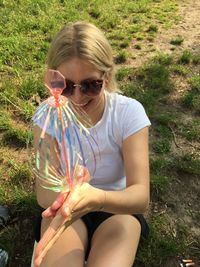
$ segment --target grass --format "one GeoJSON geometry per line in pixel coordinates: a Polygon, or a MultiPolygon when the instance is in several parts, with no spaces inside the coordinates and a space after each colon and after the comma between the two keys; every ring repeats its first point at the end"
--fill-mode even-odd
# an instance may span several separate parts
{"type": "Polygon", "coordinates": [[[200,158],[198,154],[188,153],[178,158],[176,163],[176,167],[179,172],[189,174],[198,175],[199,177],[200,173],[200,158]]]}
{"type": "Polygon", "coordinates": [[[167,187],[169,183],[168,178],[167,176],[159,175],[155,175],[154,173],[151,177],[151,184],[152,192],[156,192],[154,193],[158,196],[159,194],[163,194],[166,190],[167,187]]]}
{"type": "Polygon", "coordinates": [[[118,64],[125,63],[128,58],[128,52],[125,50],[121,50],[117,55],[115,58],[115,63],[118,64]]]}
{"type": "Polygon", "coordinates": [[[116,74],[116,78],[118,81],[122,81],[128,78],[131,73],[132,69],[130,66],[123,66],[118,69],[116,74]]]}
{"type": "Polygon", "coordinates": [[[165,154],[169,152],[170,152],[171,146],[171,142],[167,139],[163,139],[159,141],[158,140],[156,141],[152,144],[152,148],[154,151],[155,152],[158,154],[165,154]]]}
{"type": "Polygon", "coordinates": [[[164,66],[168,66],[172,64],[173,60],[172,56],[171,55],[159,52],[159,53],[152,58],[152,62],[156,63],[161,64],[164,66]]]}
{"type": "Polygon", "coordinates": [[[173,237],[169,228],[167,216],[163,215],[156,217],[151,221],[150,237],[148,241],[148,246],[143,247],[142,245],[139,251],[138,256],[138,260],[145,264],[143,265],[145,266],[155,266],[153,267],[163,266],[166,260],[173,256],[175,254],[177,255],[182,249],[180,244],[178,244],[177,240],[173,237]],[[168,230],[165,234],[162,229],[162,228],[159,227],[162,225],[166,225],[165,229],[169,229],[168,230]],[[144,261],[145,258],[145,263],[144,261]]]}
{"type": "Polygon", "coordinates": [[[194,65],[198,65],[200,62],[200,55],[196,54],[193,54],[193,60],[192,61],[194,65]]]}
{"type": "Polygon", "coordinates": [[[31,176],[31,172],[30,167],[28,164],[17,164],[19,163],[13,160],[9,160],[8,163],[8,167],[11,167],[12,169],[12,170],[9,174],[11,180],[13,184],[18,184],[22,183],[23,184],[24,182],[29,180],[31,176]]]}
{"type": "Polygon", "coordinates": [[[141,44],[137,43],[139,44],[135,44],[134,47],[135,49],[139,50],[143,49],[142,48],[141,44]]]}
{"type": "Polygon", "coordinates": [[[172,69],[173,73],[178,75],[185,76],[188,74],[188,70],[187,67],[184,66],[179,64],[177,64],[173,66],[172,69]]]}
{"type": "Polygon", "coordinates": [[[192,60],[193,56],[192,58],[192,52],[188,50],[184,50],[181,56],[180,57],[178,62],[182,64],[189,64],[192,60]]]}
{"type": "Polygon", "coordinates": [[[8,112],[2,111],[0,111],[0,131],[2,130],[3,133],[1,137],[2,144],[22,148],[22,147],[26,147],[27,141],[27,140],[29,137],[29,133],[27,132],[27,128],[17,125],[11,117],[8,112]]]}
{"type": "Polygon", "coordinates": [[[177,46],[179,46],[183,43],[184,39],[182,36],[177,36],[171,40],[170,43],[171,44],[177,46]]]}
{"type": "Polygon", "coordinates": [[[199,136],[200,128],[200,123],[199,119],[195,119],[191,121],[190,121],[180,124],[179,125],[180,130],[180,134],[184,137],[189,141],[193,141],[200,142],[200,134],[199,136]]]}
{"type": "Polygon", "coordinates": [[[147,30],[147,32],[152,32],[150,33],[154,32],[152,33],[158,32],[158,26],[156,25],[150,25],[147,30]]]}
{"type": "Polygon", "coordinates": [[[31,79],[29,78],[24,80],[22,83],[18,92],[18,96],[23,100],[30,100],[34,95],[38,95],[41,99],[45,99],[43,98],[47,97],[47,92],[48,91],[44,90],[44,86],[42,81],[42,77],[40,75],[39,77],[35,77],[31,79]]]}
{"type": "Polygon", "coordinates": [[[191,77],[188,82],[190,86],[190,89],[187,91],[186,92],[183,97],[182,100],[183,105],[188,108],[197,112],[198,114],[200,111],[200,94],[199,96],[200,90],[200,76],[198,74],[191,77]]]}
{"type": "Polygon", "coordinates": [[[168,68],[163,64],[161,64],[156,62],[154,64],[154,62],[141,67],[138,71],[137,77],[143,84],[145,88],[150,88],[148,89],[157,91],[157,95],[164,94],[171,92],[173,89],[173,85],[170,80],[170,77],[168,68]]]}
{"type": "MultiPolygon", "coordinates": [[[[142,48],[139,41],[146,40],[153,42],[158,30],[169,28],[179,20],[177,12],[177,0],[151,1],[144,0],[138,1],[118,0],[100,1],[96,0],[88,1],[68,1],[22,0],[20,1],[0,1],[0,13],[1,17],[0,28],[1,45],[0,50],[0,73],[1,77],[0,88],[0,172],[1,179],[0,192],[0,203],[8,205],[12,213],[11,223],[4,229],[0,230],[0,246],[8,251],[10,258],[9,267],[20,266],[27,266],[31,256],[33,235],[30,231],[33,219],[40,211],[33,192],[33,176],[27,163],[28,155],[25,148],[27,140],[31,138],[27,133],[33,113],[40,102],[47,97],[48,93],[43,85],[43,75],[45,67],[46,54],[54,33],[64,24],[70,21],[84,20],[92,22],[105,31],[106,35],[113,46],[115,59],[117,66],[116,78],[124,95],[138,99],[144,105],[152,123],[150,135],[151,191],[152,203],[158,204],[158,209],[165,205],[171,208],[170,212],[175,226],[179,231],[176,239],[173,234],[173,230],[169,227],[171,222],[167,211],[156,214],[152,210],[149,219],[151,231],[150,238],[141,244],[137,257],[136,263],[146,267],[162,266],[172,258],[176,261],[178,256],[192,255],[197,260],[200,254],[196,251],[200,241],[197,236],[192,236],[185,224],[180,222],[173,210],[178,204],[169,196],[172,191],[174,196],[179,194],[180,188],[175,186],[175,181],[181,179],[182,190],[187,189],[182,178],[189,175],[192,182],[200,173],[199,144],[199,128],[200,123],[197,114],[200,110],[198,69],[200,62],[200,56],[187,50],[176,56],[163,53],[159,53],[139,68],[134,70],[129,64],[131,56],[130,48],[133,42],[138,50],[142,48]],[[182,97],[174,104],[170,102],[177,89],[173,80],[180,76],[188,84],[188,89],[182,97]],[[187,244],[188,238],[193,244],[191,249],[187,244]],[[180,144],[184,143],[184,148],[175,144],[175,139],[180,144]]],[[[199,212],[194,209],[192,216],[194,222],[199,221],[199,212]]],[[[173,41],[173,45],[180,45],[183,41],[178,35],[173,41]]],[[[185,215],[180,212],[180,216],[185,215]]]]}

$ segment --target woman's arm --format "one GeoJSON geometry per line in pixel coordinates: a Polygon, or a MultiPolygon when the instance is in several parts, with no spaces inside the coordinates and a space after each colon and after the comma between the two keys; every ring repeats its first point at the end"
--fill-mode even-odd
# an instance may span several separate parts
{"type": "Polygon", "coordinates": [[[104,206],[104,210],[109,212],[116,213],[122,213],[128,214],[139,213],[143,213],[147,208],[149,204],[149,163],[148,140],[148,127],[145,128],[130,136],[123,141],[122,152],[124,160],[126,179],[127,186],[125,190],[121,191],[106,191],[106,197],[104,206]]]}
{"type": "MultiPolygon", "coordinates": [[[[50,168],[48,173],[53,174],[53,169],[59,169],[59,154],[56,140],[52,137],[49,135],[45,134],[44,142],[42,146],[42,148],[40,148],[40,159],[39,164],[40,162],[39,173],[42,175],[46,174],[45,173],[45,161],[47,157],[47,153],[48,149],[47,148],[47,144],[50,145],[50,149],[49,166],[52,166],[52,171],[50,168]]],[[[41,207],[45,209],[51,205],[58,195],[59,194],[49,190],[42,187],[50,184],[46,181],[41,179],[36,176],[36,195],[38,203],[41,207]]],[[[42,129],[37,126],[34,126],[33,132],[34,138],[33,146],[35,155],[36,155],[38,149],[39,141],[40,137],[41,139],[41,135],[42,129]]]]}

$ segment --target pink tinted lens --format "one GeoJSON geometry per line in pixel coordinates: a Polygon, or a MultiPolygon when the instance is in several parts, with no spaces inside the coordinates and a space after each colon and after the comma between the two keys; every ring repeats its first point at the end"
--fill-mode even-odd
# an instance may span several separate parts
{"type": "Polygon", "coordinates": [[[50,91],[52,95],[57,95],[61,94],[63,90],[66,86],[65,78],[59,71],[55,70],[48,69],[45,75],[45,84],[48,88],[50,91]]]}

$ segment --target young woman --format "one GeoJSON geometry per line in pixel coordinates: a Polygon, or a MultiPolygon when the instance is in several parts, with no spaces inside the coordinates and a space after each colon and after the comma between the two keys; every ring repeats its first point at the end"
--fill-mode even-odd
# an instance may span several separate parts
{"type": "MultiPolygon", "coordinates": [[[[47,65],[49,69],[57,70],[65,77],[67,85],[63,92],[73,106],[81,108],[91,120],[92,125],[89,129],[91,135],[97,136],[98,147],[100,158],[97,154],[96,172],[89,183],[83,183],[76,198],[73,198],[73,194],[64,201],[62,197],[41,187],[41,183],[38,179],[36,184],[38,204],[44,208],[41,230],[41,237],[58,209],[61,208],[63,217],[71,216],[73,222],[62,234],[46,255],[40,266],[45,267],[83,267],[85,263],[87,267],[128,267],[133,265],[141,234],[146,237],[148,233],[148,227],[142,214],[147,210],[149,202],[149,168],[148,145],[148,129],[150,122],[141,104],[135,100],[118,94],[114,73],[115,71],[112,50],[103,33],[93,25],[85,22],[79,22],[65,26],[56,35],[52,43],[48,54],[47,65]]],[[[88,168],[90,172],[90,162],[88,168]]]]}

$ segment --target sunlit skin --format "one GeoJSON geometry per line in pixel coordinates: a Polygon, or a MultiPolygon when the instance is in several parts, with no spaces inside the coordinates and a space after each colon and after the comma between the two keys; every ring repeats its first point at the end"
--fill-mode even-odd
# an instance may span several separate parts
{"type": "MultiPolygon", "coordinates": [[[[72,58],[72,59],[61,64],[58,68],[58,69],[65,78],[70,80],[74,82],[76,84],[80,84],[81,81],[89,79],[94,80],[102,79],[103,77],[103,73],[99,71],[90,63],[86,61],[79,58],[72,58]]],[[[106,82],[104,78],[103,86],[101,91],[99,95],[91,97],[84,94],[83,94],[78,86],[75,89],[73,95],[72,95],[68,98],[74,105],[82,108],[87,114],[91,120],[93,124],[97,123],[101,118],[102,117],[105,105],[104,90],[106,82]]]]}

